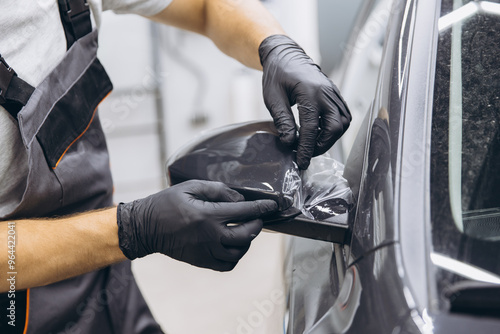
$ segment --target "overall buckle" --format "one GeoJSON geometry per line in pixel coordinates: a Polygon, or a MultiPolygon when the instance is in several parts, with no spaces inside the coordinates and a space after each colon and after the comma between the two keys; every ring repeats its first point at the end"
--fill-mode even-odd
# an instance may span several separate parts
{"type": "Polygon", "coordinates": [[[17,75],[17,74],[7,63],[4,58],[0,55],[0,104],[4,104],[6,101],[6,94],[13,76],[17,75]]]}
{"type": "Polygon", "coordinates": [[[84,12],[88,11],[89,12],[90,11],[89,6],[87,2],[87,0],[81,1],[83,0],[68,0],[68,2],[69,8],[67,13],[70,18],[73,18],[79,15],[84,12]]]}

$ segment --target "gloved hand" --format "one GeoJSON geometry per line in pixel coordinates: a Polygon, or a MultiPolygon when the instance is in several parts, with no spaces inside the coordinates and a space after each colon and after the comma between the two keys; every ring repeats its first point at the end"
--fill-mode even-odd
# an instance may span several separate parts
{"type": "Polygon", "coordinates": [[[192,180],[173,186],[148,197],[128,203],[119,203],[117,215],[119,242],[120,248],[126,257],[133,259],[157,252],[161,253],[196,266],[222,271],[232,270],[239,260],[247,251],[251,242],[262,229],[263,223],[260,217],[277,210],[276,202],[269,200],[245,201],[242,195],[221,183],[215,182],[192,180]],[[237,225],[227,226],[229,222],[237,225]]]}
{"type": "Polygon", "coordinates": [[[337,88],[295,42],[285,35],[273,35],[266,38],[259,47],[259,54],[263,70],[263,83],[264,101],[273,118],[283,144],[291,146],[296,144],[296,124],[290,107],[297,103],[300,121],[300,126],[297,153],[297,163],[300,169],[308,169],[311,157],[325,153],[341,136],[347,129],[351,120],[351,115],[347,106],[337,88]]]}

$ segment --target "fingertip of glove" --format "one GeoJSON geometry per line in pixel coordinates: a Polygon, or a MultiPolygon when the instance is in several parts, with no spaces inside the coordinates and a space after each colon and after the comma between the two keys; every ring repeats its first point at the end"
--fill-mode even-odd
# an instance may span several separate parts
{"type": "Polygon", "coordinates": [[[285,133],[280,133],[280,142],[287,146],[293,146],[296,142],[296,133],[294,132],[283,132],[285,133]]]}
{"type": "Polygon", "coordinates": [[[274,212],[278,210],[278,203],[277,203],[273,200],[265,199],[263,200],[257,200],[257,202],[260,208],[260,212],[261,212],[264,214],[270,213],[274,212]]]}
{"type": "Polygon", "coordinates": [[[301,158],[297,158],[297,164],[300,170],[305,170],[309,167],[310,163],[310,159],[301,158]]]}
{"type": "MultiPolygon", "coordinates": [[[[313,157],[324,154],[325,153],[333,146],[338,139],[338,138],[334,136],[333,138],[328,138],[322,141],[318,140],[318,141],[315,148],[314,147],[313,157]]],[[[339,137],[343,134],[341,133],[340,133],[339,137]]]]}
{"type": "Polygon", "coordinates": [[[239,262],[225,262],[211,266],[210,267],[211,270],[222,272],[228,272],[233,270],[237,264],[239,262]]]}
{"type": "Polygon", "coordinates": [[[230,189],[230,187],[227,191],[228,199],[233,202],[240,202],[245,200],[245,197],[240,193],[233,189],[230,189]]]}

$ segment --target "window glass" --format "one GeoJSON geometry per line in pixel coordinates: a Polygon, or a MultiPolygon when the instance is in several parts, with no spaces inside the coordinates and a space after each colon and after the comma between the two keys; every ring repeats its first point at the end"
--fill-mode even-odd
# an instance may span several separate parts
{"type": "Polygon", "coordinates": [[[481,270],[492,279],[500,276],[500,63],[498,55],[500,48],[500,5],[497,1],[481,1],[443,0],[441,16],[439,20],[439,35],[436,68],[431,143],[431,215],[434,252],[440,256],[436,262],[445,267],[442,259],[457,260],[470,266],[462,272],[458,269],[440,273],[440,287],[444,289],[455,281],[473,278],[471,272],[473,268],[481,270]]]}

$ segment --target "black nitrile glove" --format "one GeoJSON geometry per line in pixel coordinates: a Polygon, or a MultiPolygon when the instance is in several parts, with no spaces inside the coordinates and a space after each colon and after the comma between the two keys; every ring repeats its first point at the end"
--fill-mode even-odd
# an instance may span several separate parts
{"type": "Polygon", "coordinates": [[[297,153],[297,163],[300,169],[308,169],[311,157],[325,153],[341,136],[347,129],[351,120],[351,115],[347,106],[336,87],[319,68],[292,39],[283,35],[273,35],[266,38],[259,47],[259,54],[263,70],[263,83],[264,101],[272,116],[282,142],[286,145],[292,146],[296,144],[296,124],[290,107],[297,103],[300,121],[300,126],[297,153]]]}
{"type": "Polygon", "coordinates": [[[196,266],[222,271],[232,270],[239,260],[247,251],[251,242],[262,229],[263,223],[260,217],[277,210],[277,203],[271,200],[245,201],[242,195],[219,182],[201,181],[192,180],[176,185],[148,197],[118,206],[117,218],[119,229],[119,247],[127,258],[133,259],[157,252],[161,253],[196,266]]]}

